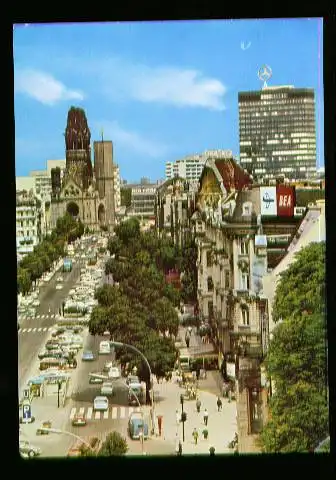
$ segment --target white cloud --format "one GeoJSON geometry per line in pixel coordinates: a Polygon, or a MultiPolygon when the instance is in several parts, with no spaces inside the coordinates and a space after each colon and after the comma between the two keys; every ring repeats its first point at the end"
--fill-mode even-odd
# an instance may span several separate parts
{"type": "Polygon", "coordinates": [[[52,106],[59,101],[72,99],[79,100],[83,100],[83,93],[77,90],[73,90],[69,89],[63,84],[52,76],[39,70],[29,69],[15,71],[14,79],[15,89],[16,92],[25,94],[46,105],[52,106]]]}
{"type": "Polygon", "coordinates": [[[194,69],[187,69],[172,67],[151,67],[139,64],[132,64],[123,60],[116,59],[100,63],[100,69],[95,68],[95,73],[100,72],[106,93],[115,100],[130,97],[135,100],[143,102],[147,102],[168,104],[180,107],[198,107],[222,111],[224,107],[223,99],[226,89],[222,82],[215,78],[205,76],[202,72],[194,69]]]}
{"type": "Polygon", "coordinates": [[[137,132],[124,129],[115,121],[103,121],[99,122],[92,122],[97,131],[101,132],[102,127],[103,129],[104,140],[112,140],[115,144],[133,152],[146,155],[150,157],[156,157],[164,155],[167,150],[166,146],[155,141],[146,138],[137,132]]]}

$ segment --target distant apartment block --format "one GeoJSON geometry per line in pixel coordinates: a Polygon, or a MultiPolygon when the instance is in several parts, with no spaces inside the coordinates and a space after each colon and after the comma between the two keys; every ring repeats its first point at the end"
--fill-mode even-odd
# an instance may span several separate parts
{"type": "Polygon", "coordinates": [[[306,88],[295,88],[291,86],[280,86],[276,87],[266,87],[259,91],[240,92],[238,95],[239,113],[240,165],[256,178],[267,180],[282,177],[290,180],[305,179],[311,178],[316,173],[316,140],[315,117],[315,105],[314,90],[306,88]]]}
{"type": "Polygon", "coordinates": [[[208,158],[224,159],[232,157],[232,152],[228,150],[222,150],[218,149],[216,150],[208,150],[200,154],[191,155],[179,160],[177,160],[174,162],[166,162],[165,176],[167,180],[176,177],[182,178],[192,182],[197,182],[199,179],[203,169],[205,163],[208,158]]]}
{"type": "Polygon", "coordinates": [[[28,253],[33,251],[35,245],[39,243],[41,235],[41,220],[42,216],[40,200],[34,195],[33,191],[28,192],[25,190],[16,192],[16,243],[18,260],[28,253]]]}

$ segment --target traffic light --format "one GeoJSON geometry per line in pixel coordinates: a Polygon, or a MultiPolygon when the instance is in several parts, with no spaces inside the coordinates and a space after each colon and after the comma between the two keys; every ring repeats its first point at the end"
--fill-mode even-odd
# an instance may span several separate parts
{"type": "Polygon", "coordinates": [[[181,415],[181,421],[184,422],[187,420],[187,416],[186,412],[182,412],[181,415]]]}
{"type": "Polygon", "coordinates": [[[184,397],[182,393],[180,396],[180,402],[182,406],[184,402],[184,397]]]}

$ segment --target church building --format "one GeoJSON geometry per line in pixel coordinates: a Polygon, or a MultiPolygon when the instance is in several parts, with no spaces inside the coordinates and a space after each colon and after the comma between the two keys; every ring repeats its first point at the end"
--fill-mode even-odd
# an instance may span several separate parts
{"type": "Polygon", "coordinates": [[[113,148],[112,141],[94,141],[94,168],[91,161],[91,135],[84,110],[80,108],[71,107],[68,113],[65,135],[66,159],[66,166],[62,180],[60,169],[56,168],[51,171],[52,188],[51,203],[51,229],[56,226],[57,219],[67,212],[79,219],[89,228],[96,231],[102,229],[111,231],[115,222],[113,148]]]}

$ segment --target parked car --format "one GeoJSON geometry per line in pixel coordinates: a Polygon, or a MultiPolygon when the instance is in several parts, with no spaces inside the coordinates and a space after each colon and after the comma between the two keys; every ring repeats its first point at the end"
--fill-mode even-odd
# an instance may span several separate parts
{"type": "Polygon", "coordinates": [[[31,444],[30,443],[29,441],[25,440],[20,440],[19,443],[19,450],[21,455],[27,456],[30,458],[41,455],[41,449],[31,444]]]}
{"type": "Polygon", "coordinates": [[[127,385],[135,384],[139,384],[140,382],[140,380],[138,376],[133,375],[129,375],[126,380],[127,385]]]}
{"type": "Polygon", "coordinates": [[[101,395],[107,395],[112,396],[113,394],[113,383],[111,382],[104,382],[101,388],[101,395]]]}
{"type": "Polygon", "coordinates": [[[109,406],[109,402],[107,397],[105,396],[98,396],[94,398],[93,406],[93,410],[96,411],[107,411],[109,406]]]}
{"type": "Polygon", "coordinates": [[[93,355],[92,351],[85,351],[84,353],[83,351],[82,357],[82,361],[93,361],[95,360],[94,353],[93,355]]]}
{"type": "Polygon", "coordinates": [[[72,425],[75,426],[85,426],[87,423],[85,416],[80,414],[76,414],[73,419],[72,421],[72,425]]]}
{"type": "Polygon", "coordinates": [[[61,284],[57,284],[56,286],[56,290],[60,290],[63,289],[63,285],[61,284]]]}
{"type": "Polygon", "coordinates": [[[143,433],[143,438],[146,439],[148,438],[148,430],[149,432],[148,424],[144,418],[141,412],[132,412],[129,418],[128,425],[128,431],[131,438],[132,439],[140,439],[140,433],[143,433]]]}
{"type": "Polygon", "coordinates": [[[121,377],[121,373],[118,367],[111,367],[109,371],[109,377],[113,379],[119,379],[121,377]]]}
{"type": "Polygon", "coordinates": [[[105,381],[104,380],[103,378],[95,377],[91,377],[90,375],[89,379],[89,383],[92,384],[101,384],[105,381]]]}
{"type": "Polygon", "coordinates": [[[109,372],[112,367],[113,363],[112,361],[109,361],[105,362],[103,369],[103,372],[109,372]]]}

